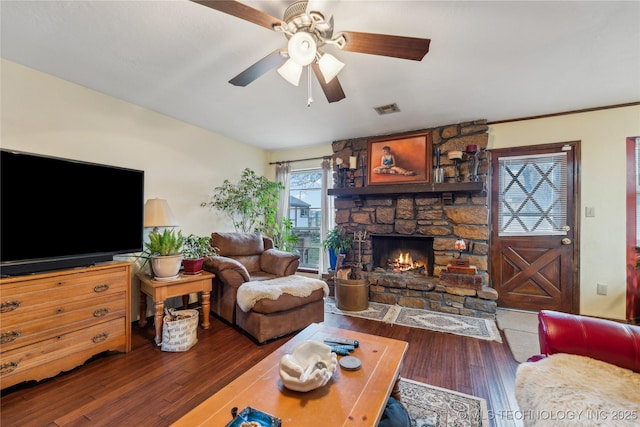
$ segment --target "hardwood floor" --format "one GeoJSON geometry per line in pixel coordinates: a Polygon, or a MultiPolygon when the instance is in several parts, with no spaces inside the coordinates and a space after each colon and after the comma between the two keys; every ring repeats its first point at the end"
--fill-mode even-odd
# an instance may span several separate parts
{"type": "MultiPolygon", "coordinates": [[[[164,353],[153,344],[154,329],[151,320],[143,330],[133,325],[133,349],[129,354],[114,353],[94,358],[80,367],[47,380],[19,385],[3,390],[0,402],[0,423],[3,427],[16,426],[89,426],[104,425],[167,426],[238,376],[246,369],[289,340],[289,336],[259,346],[241,332],[212,315],[210,330],[198,330],[198,343],[185,353],[164,353]]],[[[407,341],[409,348],[401,373],[403,377],[486,398],[492,427],[520,426],[514,392],[514,379],[517,366],[506,344],[411,328],[327,313],[324,322],[330,325],[407,341]]]]}

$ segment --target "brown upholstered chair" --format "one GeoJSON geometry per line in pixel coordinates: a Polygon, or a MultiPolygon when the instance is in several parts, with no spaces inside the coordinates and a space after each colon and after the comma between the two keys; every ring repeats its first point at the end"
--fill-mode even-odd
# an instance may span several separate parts
{"type": "Polygon", "coordinates": [[[207,258],[204,263],[204,269],[215,274],[214,283],[212,293],[211,310],[223,319],[232,324],[236,324],[235,314],[238,288],[245,282],[263,280],[292,275],[296,272],[299,265],[299,255],[294,254],[274,249],[273,240],[256,233],[249,233],[233,232],[225,233],[213,232],[211,236],[211,245],[216,248],[219,256],[207,258]]]}
{"type": "Polygon", "coordinates": [[[272,241],[257,234],[245,233],[212,233],[211,244],[218,249],[219,256],[207,258],[204,268],[215,274],[212,304],[212,311],[223,319],[243,330],[260,343],[300,330],[312,323],[324,321],[324,297],[329,295],[329,289],[325,281],[294,274],[299,266],[299,256],[274,249],[272,241]]]}

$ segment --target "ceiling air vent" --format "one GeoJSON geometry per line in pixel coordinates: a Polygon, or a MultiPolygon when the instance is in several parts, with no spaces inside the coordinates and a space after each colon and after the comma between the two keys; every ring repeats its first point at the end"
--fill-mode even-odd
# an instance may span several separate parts
{"type": "Polygon", "coordinates": [[[392,104],[385,105],[376,107],[374,107],[375,111],[380,115],[384,115],[399,112],[400,110],[396,103],[392,103],[392,104]]]}

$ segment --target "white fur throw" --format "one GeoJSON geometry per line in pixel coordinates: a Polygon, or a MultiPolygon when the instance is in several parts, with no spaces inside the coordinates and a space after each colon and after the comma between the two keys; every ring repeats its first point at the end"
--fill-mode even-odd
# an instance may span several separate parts
{"type": "Polygon", "coordinates": [[[246,282],[238,288],[237,297],[237,305],[245,312],[249,312],[256,302],[264,298],[276,300],[284,293],[300,297],[307,297],[314,291],[318,289],[323,289],[325,296],[329,296],[329,290],[328,286],[324,281],[303,276],[295,275],[291,275],[262,281],[252,281],[246,282]]]}
{"type": "Polygon", "coordinates": [[[640,426],[640,374],[608,363],[582,356],[566,354],[555,354],[537,362],[521,363],[517,370],[515,384],[516,388],[515,392],[520,410],[516,415],[528,426],[640,426]]]}

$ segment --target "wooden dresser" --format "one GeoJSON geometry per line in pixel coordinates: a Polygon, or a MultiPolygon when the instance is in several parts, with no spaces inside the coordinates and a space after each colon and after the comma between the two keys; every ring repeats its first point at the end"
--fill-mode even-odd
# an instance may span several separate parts
{"type": "Polygon", "coordinates": [[[105,351],[129,352],[131,348],[130,292],[131,282],[131,263],[114,261],[89,267],[0,279],[0,388],[5,388],[29,380],[42,380],[82,364],[91,357],[105,351]]]}

